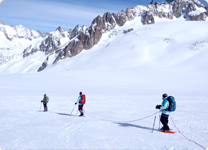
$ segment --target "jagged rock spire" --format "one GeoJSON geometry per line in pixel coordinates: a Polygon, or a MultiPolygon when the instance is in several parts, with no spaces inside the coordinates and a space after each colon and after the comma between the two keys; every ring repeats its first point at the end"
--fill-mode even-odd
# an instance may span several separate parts
{"type": "Polygon", "coordinates": [[[155,5],[155,1],[153,0],[148,4],[152,4],[155,5]]]}
{"type": "Polygon", "coordinates": [[[57,31],[61,32],[60,33],[64,31],[62,30],[61,26],[60,26],[55,30],[57,31]]]}

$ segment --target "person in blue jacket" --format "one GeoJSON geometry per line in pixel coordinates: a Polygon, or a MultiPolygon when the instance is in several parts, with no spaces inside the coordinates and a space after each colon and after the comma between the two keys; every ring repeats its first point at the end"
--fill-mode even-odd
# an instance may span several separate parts
{"type": "Polygon", "coordinates": [[[156,109],[160,109],[162,113],[160,120],[163,125],[164,126],[160,129],[163,131],[165,131],[165,132],[170,130],[170,129],[168,125],[168,118],[170,114],[170,111],[168,111],[169,105],[169,101],[167,100],[168,96],[166,93],[162,95],[162,99],[163,99],[162,105],[158,105],[157,104],[156,109]]]}

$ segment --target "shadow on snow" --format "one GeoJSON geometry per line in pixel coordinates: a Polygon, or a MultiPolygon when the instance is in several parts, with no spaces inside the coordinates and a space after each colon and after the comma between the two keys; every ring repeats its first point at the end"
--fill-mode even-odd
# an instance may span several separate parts
{"type": "Polygon", "coordinates": [[[161,132],[157,130],[159,129],[154,129],[149,127],[145,127],[133,124],[127,123],[114,123],[117,124],[122,127],[133,127],[143,129],[153,131],[151,130],[159,132],[161,132]]]}
{"type": "Polygon", "coordinates": [[[77,116],[75,115],[65,113],[57,113],[58,115],[67,116],[77,116]]]}

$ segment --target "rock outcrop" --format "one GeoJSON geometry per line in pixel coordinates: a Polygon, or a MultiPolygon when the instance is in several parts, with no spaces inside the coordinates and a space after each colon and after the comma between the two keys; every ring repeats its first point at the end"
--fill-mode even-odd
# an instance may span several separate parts
{"type": "Polygon", "coordinates": [[[43,70],[47,67],[48,63],[48,61],[49,57],[48,56],[44,62],[43,62],[41,66],[37,71],[39,72],[43,70]]]}

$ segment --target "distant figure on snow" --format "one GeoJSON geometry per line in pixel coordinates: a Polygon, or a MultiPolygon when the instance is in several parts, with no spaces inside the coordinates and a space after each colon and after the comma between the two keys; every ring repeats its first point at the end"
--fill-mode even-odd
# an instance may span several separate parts
{"type": "Polygon", "coordinates": [[[85,95],[81,93],[83,92],[80,92],[79,95],[77,102],[76,101],[75,106],[78,102],[79,106],[78,104],[78,109],[80,113],[79,117],[80,116],[84,116],[83,109],[83,107],[85,103],[85,95]]]}
{"type": "Polygon", "coordinates": [[[44,108],[44,112],[47,112],[48,110],[47,104],[49,101],[48,95],[47,97],[45,93],[44,96],[44,97],[42,101],[41,101],[43,104],[44,108]]]}
{"type": "Polygon", "coordinates": [[[162,99],[163,99],[162,105],[158,105],[157,104],[156,109],[160,109],[162,112],[162,114],[160,120],[163,125],[163,126],[160,130],[165,132],[170,130],[169,126],[168,125],[168,118],[170,114],[170,111],[168,110],[169,106],[169,101],[167,100],[168,96],[166,93],[162,95],[162,99]]]}

